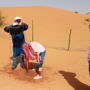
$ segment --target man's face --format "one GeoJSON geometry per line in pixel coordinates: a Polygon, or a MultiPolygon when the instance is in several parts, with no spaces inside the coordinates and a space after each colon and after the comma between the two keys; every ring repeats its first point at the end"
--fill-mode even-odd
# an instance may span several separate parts
{"type": "Polygon", "coordinates": [[[19,19],[14,22],[20,23],[21,21],[21,19],[19,19]]]}

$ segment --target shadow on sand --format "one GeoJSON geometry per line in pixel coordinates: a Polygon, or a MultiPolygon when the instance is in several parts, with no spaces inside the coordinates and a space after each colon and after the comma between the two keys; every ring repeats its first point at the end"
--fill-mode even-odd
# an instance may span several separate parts
{"type": "Polygon", "coordinates": [[[87,85],[81,82],[76,78],[75,79],[76,74],[71,72],[61,71],[59,71],[59,72],[66,80],[74,89],[75,90],[90,90],[90,86],[87,85]]]}

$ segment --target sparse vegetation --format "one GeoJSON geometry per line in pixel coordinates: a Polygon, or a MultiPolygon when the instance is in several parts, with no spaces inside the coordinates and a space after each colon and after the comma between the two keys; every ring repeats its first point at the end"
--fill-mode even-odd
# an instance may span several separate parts
{"type": "Polygon", "coordinates": [[[6,24],[5,21],[6,17],[2,15],[2,12],[0,10],[0,27],[1,27],[6,24]]]}
{"type": "Polygon", "coordinates": [[[76,11],[74,13],[78,14],[80,12],[76,11]]]}
{"type": "Polygon", "coordinates": [[[90,18],[86,18],[85,20],[86,22],[90,22],[90,18]]]}
{"type": "Polygon", "coordinates": [[[90,18],[86,18],[85,21],[87,22],[89,30],[90,32],[90,18]]]}
{"type": "Polygon", "coordinates": [[[85,13],[88,14],[90,14],[90,12],[85,13]]]}

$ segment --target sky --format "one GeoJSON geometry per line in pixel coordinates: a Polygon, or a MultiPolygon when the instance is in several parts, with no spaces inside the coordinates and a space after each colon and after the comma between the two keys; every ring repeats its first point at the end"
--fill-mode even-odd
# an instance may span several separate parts
{"type": "Polygon", "coordinates": [[[85,13],[90,12],[90,0],[0,0],[0,7],[7,7],[8,6],[10,7],[14,6],[12,7],[19,6],[48,6],[57,8],[71,11],[77,11],[81,13],[85,13]]]}

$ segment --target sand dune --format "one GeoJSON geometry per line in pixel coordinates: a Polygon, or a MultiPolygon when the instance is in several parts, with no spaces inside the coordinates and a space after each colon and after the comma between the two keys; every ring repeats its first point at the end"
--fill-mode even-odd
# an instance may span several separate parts
{"type": "Polygon", "coordinates": [[[35,90],[83,90],[90,90],[90,79],[88,71],[88,65],[87,60],[88,48],[90,44],[90,34],[88,26],[89,23],[84,20],[90,16],[90,15],[83,14],[77,14],[73,12],[58,9],[49,7],[35,6],[31,6],[33,7],[0,7],[1,12],[2,10],[3,15],[7,17],[6,21],[7,25],[9,25],[13,23],[13,18],[16,16],[20,16],[23,18],[23,22],[25,22],[29,24],[29,28],[27,32],[25,32],[25,37],[27,41],[30,41],[32,36],[31,34],[32,32],[32,19],[34,23],[34,40],[39,42],[43,44],[46,48],[47,52],[43,69],[43,74],[44,78],[40,80],[33,80],[32,78],[35,74],[36,73],[30,70],[29,73],[26,73],[25,70],[21,69],[19,65],[18,66],[16,70],[14,71],[11,70],[11,65],[12,61],[10,58],[12,55],[12,47],[11,38],[8,34],[3,31],[3,28],[0,28],[0,59],[1,57],[0,64],[0,90],[21,90],[19,89],[26,90],[24,89],[30,90],[28,89],[35,90]],[[67,51],[68,41],[68,40],[70,29],[72,29],[71,40],[71,46],[70,51],[67,51]]]}

